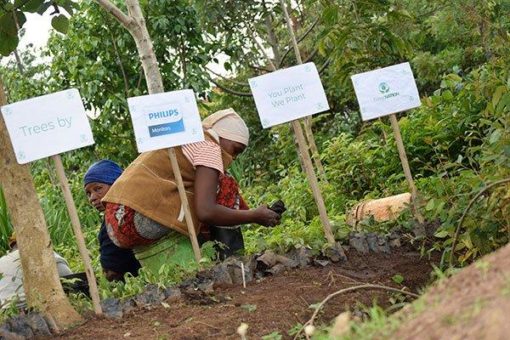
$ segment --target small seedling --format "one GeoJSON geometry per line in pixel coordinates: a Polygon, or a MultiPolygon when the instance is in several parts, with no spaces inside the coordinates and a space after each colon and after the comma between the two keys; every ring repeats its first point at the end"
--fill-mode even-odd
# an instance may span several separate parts
{"type": "Polygon", "coordinates": [[[243,304],[245,305],[241,305],[241,309],[242,308],[251,313],[252,312],[256,311],[257,307],[256,305],[252,304],[243,304]]]}
{"type": "Polygon", "coordinates": [[[260,338],[263,340],[281,340],[283,338],[281,334],[278,332],[276,331],[269,334],[265,335],[260,338]]]}
{"type": "Polygon", "coordinates": [[[402,275],[398,274],[397,274],[392,277],[392,279],[393,281],[398,284],[402,284],[403,280],[404,282],[404,277],[402,275]]]}

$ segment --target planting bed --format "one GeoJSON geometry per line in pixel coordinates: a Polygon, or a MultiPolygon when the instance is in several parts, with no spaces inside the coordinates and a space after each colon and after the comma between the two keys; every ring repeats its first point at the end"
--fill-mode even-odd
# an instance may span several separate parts
{"type": "MultiPolygon", "coordinates": [[[[409,291],[416,292],[430,281],[431,260],[420,257],[419,253],[407,247],[393,249],[391,254],[377,253],[362,254],[353,250],[347,253],[348,261],[340,263],[331,263],[325,266],[318,264],[301,268],[287,269],[274,276],[270,276],[250,282],[243,289],[242,284],[226,287],[218,287],[205,298],[197,298],[189,294],[183,294],[179,297],[172,297],[160,304],[144,307],[136,307],[119,319],[115,319],[88,315],[86,323],[62,334],[56,338],[65,339],[204,339],[218,339],[239,338],[235,330],[243,322],[249,325],[248,338],[256,338],[276,332],[286,338],[290,338],[289,332],[307,321],[313,312],[311,305],[320,302],[329,294],[341,289],[364,283],[376,283],[399,288],[408,287],[409,291]],[[404,278],[402,284],[396,284],[392,278],[398,274],[404,278]]],[[[376,300],[379,305],[390,306],[389,298],[395,293],[375,290],[360,290],[341,295],[329,301],[320,316],[318,323],[328,323],[341,312],[349,308],[356,315],[363,317],[362,306],[371,306],[376,300]]]]}

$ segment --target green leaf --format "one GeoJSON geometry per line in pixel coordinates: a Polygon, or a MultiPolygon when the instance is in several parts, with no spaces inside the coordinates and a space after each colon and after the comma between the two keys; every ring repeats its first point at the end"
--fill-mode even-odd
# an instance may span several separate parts
{"type": "Polygon", "coordinates": [[[24,13],[20,11],[16,11],[16,15],[18,24],[20,28],[24,25],[26,21],[26,17],[24,13]]]}
{"type": "Polygon", "coordinates": [[[38,11],[41,6],[44,2],[44,0],[29,0],[22,8],[22,10],[27,12],[34,13],[38,11]]]}
{"type": "Polygon", "coordinates": [[[325,23],[329,25],[332,25],[338,20],[339,10],[337,5],[333,5],[326,8],[323,12],[323,18],[325,23]]]}
{"type": "Polygon", "coordinates": [[[427,210],[425,211],[430,211],[434,209],[435,201],[434,199],[431,199],[427,204],[425,208],[427,210]]]}
{"type": "Polygon", "coordinates": [[[256,311],[257,307],[256,305],[252,304],[245,304],[240,307],[244,309],[251,313],[252,312],[256,311]]]}
{"type": "Polygon", "coordinates": [[[51,5],[51,2],[49,1],[47,2],[45,2],[38,8],[37,13],[41,15],[43,15],[46,11],[51,5]]]}
{"type": "Polygon", "coordinates": [[[13,10],[14,8],[13,4],[8,2],[8,3],[5,4],[3,8],[4,12],[9,12],[13,10]]]}
{"type": "Polygon", "coordinates": [[[0,54],[3,56],[8,56],[11,52],[15,50],[19,42],[19,40],[17,36],[10,36],[0,31],[0,54]]]}
{"type": "Polygon", "coordinates": [[[393,276],[392,279],[395,283],[400,284],[404,281],[404,277],[402,275],[398,274],[397,274],[393,276]]]}
{"type": "Polygon", "coordinates": [[[52,18],[52,27],[59,32],[63,33],[63,34],[67,33],[69,26],[69,22],[68,18],[63,15],[59,15],[52,18]]]}
{"type": "Polygon", "coordinates": [[[76,9],[79,7],[78,4],[77,4],[70,0],[63,0],[59,1],[58,5],[63,8],[71,15],[74,13],[74,9],[76,9]]]}
{"type": "Polygon", "coordinates": [[[283,338],[281,334],[279,332],[275,331],[271,333],[263,336],[260,338],[263,340],[281,340],[283,338]]]}
{"type": "Polygon", "coordinates": [[[489,143],[492,144],[496,143],[501,138],[502,132],[500,129],[496,129],[491,135],[489,139],[489,143]]]}
{"type": "Polygon", "coordinates": [[[504,109],[510,107],[510,92],[509,94],[508,92],[504,94],[499,101],[498,105],[494,107],[496,113],[500,113],[503,112],[504,109]]]}
{"type": "Polygon", "coordinates": [[[0,32],[4,32],[6,34],[4,35],[13,36],[17,36],[17,29],[12,12],[8,13],[7,13],[0,17],[0,32]]]}
{"type": "Polygon", "coordinates": [[[507,93],[507,87],[503,85],[501,86],[499,86],[495,91],[492,100],[493,107],[496,107],[500,100],[502,96],[506,91],[507,93]]]}
{"type": "Polygon", "coordinates": [[[448,232],[447,230],[441,230],[437,232],[433,235],[438,238],[443,238],[447,237],[449,233],[448,232]]]}

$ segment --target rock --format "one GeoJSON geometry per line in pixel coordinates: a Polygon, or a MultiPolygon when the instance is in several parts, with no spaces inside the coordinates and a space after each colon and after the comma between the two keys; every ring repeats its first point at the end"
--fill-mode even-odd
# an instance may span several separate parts
{"type": "Polygon", "coordinates": [[[211,270],[212,278],[215,284],[220,286],[225,285],[232,285],[232,279],[229,273],[228,265],[224,263],[220,263],[212,268],[211,270]]]}
{"type": "Polygon", "coordinates": [[[390,248],[386,237],[382,235],[377,235],[377,238],[378,252],[386,253],[389,254],[390,252],[390,248]]]}
{"type": "Polygon", "coordinates": [[[264,271],[268,269],[273,267],[277,262],[276,254],[273,252],[269,250],[264,253],[257,258],[258,265],[258,269],[262,267],[264,271]]]}
{"type": "Polygon", "coordinates": [[[259,267],[264,271],[270,271],[268,270],[278,264],[280,264],[288,268],[295,268],[299,266],[299,262],[285,256],[275,254],[271,251],[267,251],[257,258],[257,262],[261,265],[257,267],[259,267]]]}
{"type": "Polygon", "coordinates": [[[349,245],[354,248],[357,252],[364,254],[367,254],[369,251],[369,247],[367,242],[366,235],[363,233],[354,233],[349,236],[349,245]]]}
{"type": "Polygon", "coordinates": [[[373,233],[368,233],[366,239],[367,237],[367,241],[369,249],[369,250],[375,253],[390,253],[390,248],[388,244],[387,238],[385,236],[373,233]]]}
{"type": "Polygon", "coordinates": [[[40,313],[30,313],[26,316],[27,324],[29,325],[33,332],[35,336],[50,336],[52,335],[50,330],[46,322],[40,313]]]}
{"type": "Polygon", "coordinates": [[[340,314],[336,317],[332,328],[329,335],[332,338],[337,339],[335,338],[340,338],[348,333],[350,329],[351,317],[351,312],[347,311],[340,314]]]}
{"type": "Polygon", "coordinates": [[[394,240],[389,240],[389,244],[390,248],[399,248],[401,247],[401,243],[400,239],[392,239],[394,240]]]}
{"type": "Polygon", "coordinates": [[[168,287],[163,292],[165,296],[165,301],[169,302],[173,302],[178,300],[181,299],[182,295],[181,290],[177,287],[168,287]]]}
{"type": "Polygon", "coordinates": [[[25,338],[32,338],[34,337],[34,333],[31,328],[26,316],[20,315],[21,316],[17,316],[13,317],[7,321],[7,327],[10,331],[11,332],[21,336],[25,338]]]}
{"type": "Polygon", "coordinates": [[[333,246],[330,246],[324,250],[324,256],[325,256],[335,263],[336,262],[345,261],[348,259],[347,258],[340,242],[336,242],[333,246]]]}
{"type": "Polygon", "coordinates": [[[374,233],[368,233],[366,236],[366,238],[368,245],[369,250],[373,252],[378,253],[378,239],[376,234],[374,233]]]}
{"type": "Polygon", "coordinates": [[[256,274],[256,260],[252,257],[230,257],[220,264],[216,270],[218,275],[222,278],[222,282],[224,282],[227,284],[235,284],[235,285],[243,283],[243,266],[244,268],[244,279],[246,283],[252,282],[256,274]],[[230,280],[226,277],[227,273],[230,280]]]}
{"type": "Polygon", "coordinates": [[[180,283],[178,287],[183,291],[186,290],[193,289],[195,288],[195,284],[197,280],[197,279],[195,276],[194,278],[190,278],[185,280],[180,283]]]}
{"type": "Polygon", "coordinates": [[[244,264],[245,276],[246,282],[250,282],[254,279],[256,271],[257,266],[257,262],[255,256],[253,255],[251,256],[245,256],[241,258],[241,259],[244,264]]]}
{"type": "Polygon", "coordinates": [[[425,225],[420,223],[416,222],[413,227],[412,231],[414,234],[416,238],[422,238],[426,237],[427,233],[425,227],[425,225]]]}
{"type": "Polygon", "coordinates": [[[326,260],[324,260],[314,259],[313,262],[314,265],[324,267],[330,264],[330,261],[326,260]]]}
{"type": "Polygon", "coordinates": [[[312,252],[309,248],[305,247],[302,246],[290,252],[290,257],[297,263],[300,268],[308,266],[311,262],[312,256],[312,252]]]}
{"type": "MultiPolygon", "coordinates": [[[[240,263],[234,263],[229,265],[228,264],[228,269],[231,279],[232,277],[232,283],[235,285],[243,284],[243,272],[241,268],[240,263]]],[[[245,276],[247,274],[245,273],[244,273],[245,276]]]]}
{"type": "Polygon", "coordinates": [[[101,305],[104,315],[109,318],[118,319],[122,318],[123,315],[122,306],[119,299],[113,298],[108,298],[102,301],[101,300],[101,305]]]}
{"type": "Polygon", "coordinates": [[[401,236],[398,232],[394,231],[392,231],[388,237],[388,243],[391,249],[392,248],[397,248],[401,247],[401,236]]]}
{"type": "Polygon", "coordinates": [[[214,287],[213,289],[214,283],[215,282],[211,279],[206,279],[208,280],[204,280],[204,281],[197,284],[197,289],[201,291],[206,294],[212,294],[214,291],[214,287]]]}
{"type": "Polygon", "coordinates": [[[273,275],[277,275],[285,271],[288,268],[285,265],[281,264],[277,264],[268,270],[266,271],[269,273],[273,275]]]}
{"type": "Polygon", "coordinates": [[[121,309],[124,314],[126,314],[136,309],[136,302],[134,298],[131,298],[121,302],[121,309]]]}
{"type": "Polygon", "coordinates": [[[0,327],[0,339],[5,340],[23,340],[27,338],[12,332],[6,328],[4,327],[0,327]]]}
{"type": "Polygon", "coordinates": [[[154,305],[158,304],[165,299],[165,297],[163,293],[157,286],[153,284],[148,284],[150,285],[147,285],[144,292],[135,297],[135,301],[138,306],[145,306],[154,305]]]}

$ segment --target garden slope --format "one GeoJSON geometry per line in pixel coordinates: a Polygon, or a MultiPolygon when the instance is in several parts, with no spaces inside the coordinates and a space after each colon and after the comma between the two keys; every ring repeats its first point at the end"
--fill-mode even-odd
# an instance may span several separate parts
{"type": "MultiPolygon", "coordinates": [[[[195,301],[185,298],[174,301],[167,301],[167,307],[138,308],[119,320],[113,320],[91,316],[87,323],[63,334],[58,338],[65,339],[239,339],[235,329],[243,322],[249,325],[248,338],[257,338],[277,331],[284,339],[290,338],[289,331],[309,319],[313,311],[309,306],[323,300],[329,293],[361,283],[378,283],[400,288],[391,278],[398,273],[404,277],[404,285],[415,292],[429,281],[431,268],[429,260],[420,257],[418,252],[403,247],[390,254],[369,254],[365,255],[352,251],[347,253],[349,260],[345,263],[295,269],[291,269],[281,274],[264,278],[261,282],[250,282],[245,290],[241,285],[215,290],[214,295],[216,301],[195,301]]],[[[319,322],[328,323],[336,316],[347,308],[359,311],[362,305],[371,305],[375,301],[384,306],[389,306],[388,299],[394,294],[383,291],[363,291],[359,290],[342,295],[328,302],[319,322]]]]}
{"type": "Polygon", "coordinates": [[[397,339],[508,339],[510,331],[510,244],[491,254],[486,256],[462,270],[450,278],[439,282],[419,300],[404,312],[405,321],[401,324],[396,333],[389,337],[397,339]]]}

